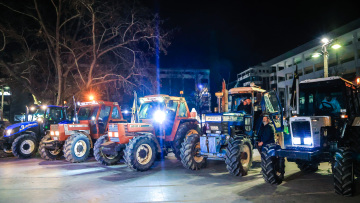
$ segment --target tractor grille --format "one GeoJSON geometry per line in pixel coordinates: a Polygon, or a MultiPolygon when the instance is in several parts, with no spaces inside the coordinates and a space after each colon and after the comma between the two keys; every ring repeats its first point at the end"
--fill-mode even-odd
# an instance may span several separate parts
{"type": "Polygon", "coordinates": [[[311,130],[310,128],[311,126],[309,121],[296,121],[291,123],[292,127],[292,131],[293,137],[301,137],[299,138],[310,137],[311,135],[311,130]]]}

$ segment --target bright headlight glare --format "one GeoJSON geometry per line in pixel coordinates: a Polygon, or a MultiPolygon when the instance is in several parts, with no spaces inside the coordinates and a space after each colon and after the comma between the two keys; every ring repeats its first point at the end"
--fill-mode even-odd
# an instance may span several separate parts
{"type": "Polygon", "coordinates": [[[118,137],[118,135],[119,137],[118,132],[114,132],[114,137],[118,137]]]}
{"type": "Polygon", "coordinates": [[[50,131],[50,135],[55,135],[54,131],[50,131]]]}
{"type": "Polygon", "coordinates": [[[108,132],[108,135],[111,137],[113,137],[113,132],[108,132]]]}
{"type": "Polygon", "coordinates": [[[159,123],[163,123],[165,119],[166,116],[164,112],[160,110],[159,110],[155,112],[154,115],[154,120],[159,123]]]}
{"type": "Polygon", "coordinates": [[[55,135],[58,136],[59,136],[59,131],[55,131],[55,135]]]}
{"type": "Polygon", "coordinates": [[[304,138],[304,144],[309,145],[313,144],[312,143],[312,139],[310,138],[304,138]]]}
{"type": "Polygon", "coordinates": [[[12,130],[10,128],[9,131],[8,129],[6,133],[7,135],[8,137],[12,132],[12,130]]]}
{"type": "Polygon", "coordinates": [[[297,137],[294,137],[293,140],[293,144],[300,145],[301,143],[301,139],[297,137]]]}

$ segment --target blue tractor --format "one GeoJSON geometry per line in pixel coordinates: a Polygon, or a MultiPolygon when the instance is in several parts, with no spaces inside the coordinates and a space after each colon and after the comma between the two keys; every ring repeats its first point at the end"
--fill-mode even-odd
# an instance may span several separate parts
{"type": "Polygon", "coordinates": [[[242,176],[246,175],[252,164],[253,148],[257,139],[256,135],[259,129],[264,114],[269,116],[277,132],[281,132],[283,128],[281,120],[282,118],[282,109],[277,96],[274,91],[267,92],[259,87],[252,86],[250,87],[238,87],[230,89],[228,93],[223,88],[223,113],[214,113],[205,115],[205,124],[203,128],[203,135],[195,134],[190,136],[183,142],[181,150],[181,160],[184,167],[193,170],[198,170],[205,167],[207,159],[225,160],[229,173],[238,176],[242,176]]]}
{"type": "Polygon", "coordinates": [[[70,123],[70,121],[67,121],[66,107],[61,106],[49,105],[44,105],[42,106],[33,106],[29,108],[27,106],[27,111],[25,117],[25,122],[17,123],[6,127],[0,140],[0,147],[7,153],[13,153],[15,157],[22,158],[29,158],[35,155],[37,151],[40,141],[50,129],[49,128],[51,124],[64,123],[70,123]]]}

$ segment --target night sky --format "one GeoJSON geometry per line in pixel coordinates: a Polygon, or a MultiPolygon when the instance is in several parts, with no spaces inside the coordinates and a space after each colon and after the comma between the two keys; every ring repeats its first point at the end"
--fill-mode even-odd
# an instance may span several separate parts
{"type": "Polygon", "coordinates": [[[354,1],[323,1],[324,3],[313,3],[316,1],[289,1],[285,2],[265,1],[230,1],[194,0],[190,1],[184,0],[145,0],[145,4],[155,11],[159,10],[161,18],[167,20],[166,25],[170,28],[178,28],[173,35],[172,43],[168,50],[168,54],[161,56],[160,63],[162,68],[177,68],[181,67],[196,68],[209,68],[213,73],[219,71],[223,78],[230,81],[236,80],[236,74],[249,67],[271,59],[316,38],[320,39],[322,35],[330,31],[348,23],[360,17],[360,12],[354,1]]]}

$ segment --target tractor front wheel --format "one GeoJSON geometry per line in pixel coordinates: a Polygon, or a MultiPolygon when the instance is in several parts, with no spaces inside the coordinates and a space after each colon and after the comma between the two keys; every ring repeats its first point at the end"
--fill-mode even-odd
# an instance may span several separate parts
{"type": "Polygon", "coordinates": [[[247,175],[248,171],[251,167],[252,163],[252,145],[250,140],[246,138],[230,138],[227,148],[225,156],[225,162],[227,166],[227,170],[228,170],[230,174],[237,176],[243,176],[247,175]]]}
{"type": "Polygon", "coordinates": [[[344,196],[352,196],[352,195],[354,191],[354,179],[353,166],[352,153],[349,149],[339,148],[339,150],[335,155],[335,160],[333,168],[334,188],[336,193],[337,193],[344,196]]]}
{"type": "Polygon", "coordinates": [[[29,158],[35,155],[37,151],[38,146],[38,142],[35,136],[30,134],[23,134],[16,138],[12,144],[12,151],[14,155],[16,157],[24,159],[29,158]]]}
{"type": "Polygon", "coordinates": [[[273,185],[274,184],[279,184],[283,181],[285,170],[285,161],[283,157],[279,157],[273,156],[274,149],[275,150],[280,149],[282,148],[278,145],[274,144],[269,144],[265,146],[264,146],[261,153],[261,167],[264,180],[269,183],[273,185]]]}
{"type": "Polygon", "coordinates": [[[155,161],[157,152],[156,149],[156,145],[154,141],[150,135],[143,135],[141,136],[135,137],[129,141],[124,152],[124,157],[125,161],[129,168],[130,168],[135,171],[146,171],[151,168],[155,161]]]}
{"type": "Polygon", "coordinates": [[[39,145],[39,150],[38,150],[40,155],[43,159],[50,160],[55,160],[61,158],[61,157],[63,154],[61,149],[53,150],[46,149],[45,146],[44,141],[47,141],[51,139],[50,135],[47,135],[43,137],[39,145]]]}
{"type": "Polygon", "coordinates": [[[103,148],[101,145],[109,141],[109,139],[108,135],[103,135],[95,142],[94,149],[94,156],[97,161],[104,165],[114,165],[118,163],[122,157],[122,156],[121,152],[115,152],[115,154],[113,155],[104,154],[102,151],[102,147],[103,148]]]}
{"type": "Polygon", "coordinates": [[[70,162],[75,163],[83,162],[88,158],[90,151],[90,141],[87,136],[81,133],[77,133],[73,135],[72,135],[66,140],[63,148],[63,152],[66,160],[70,162]]]}
{"type": "Polygon", "coordinates": [[[188,169],[195,170],[200,170],[200,169],[205,167],[206,165],[206,158],[200,155],[200,138],[199,134],[194,134],[187,137],[182,144],[181,153],[180,155],[183,166],[188,169]]]}
{"type": "Polygon", "coordinates": [[[181,124],[178,129],[177,131],[174,139],[172,148],[176,158],[181,161],[180,152],[181,154],[180,150],[185,139],[187,139],[190,135],[197,134],[201,134],[201,132],[199,126],[195,123],[190,122],[186,122],[182,124],[181,124]]]}

